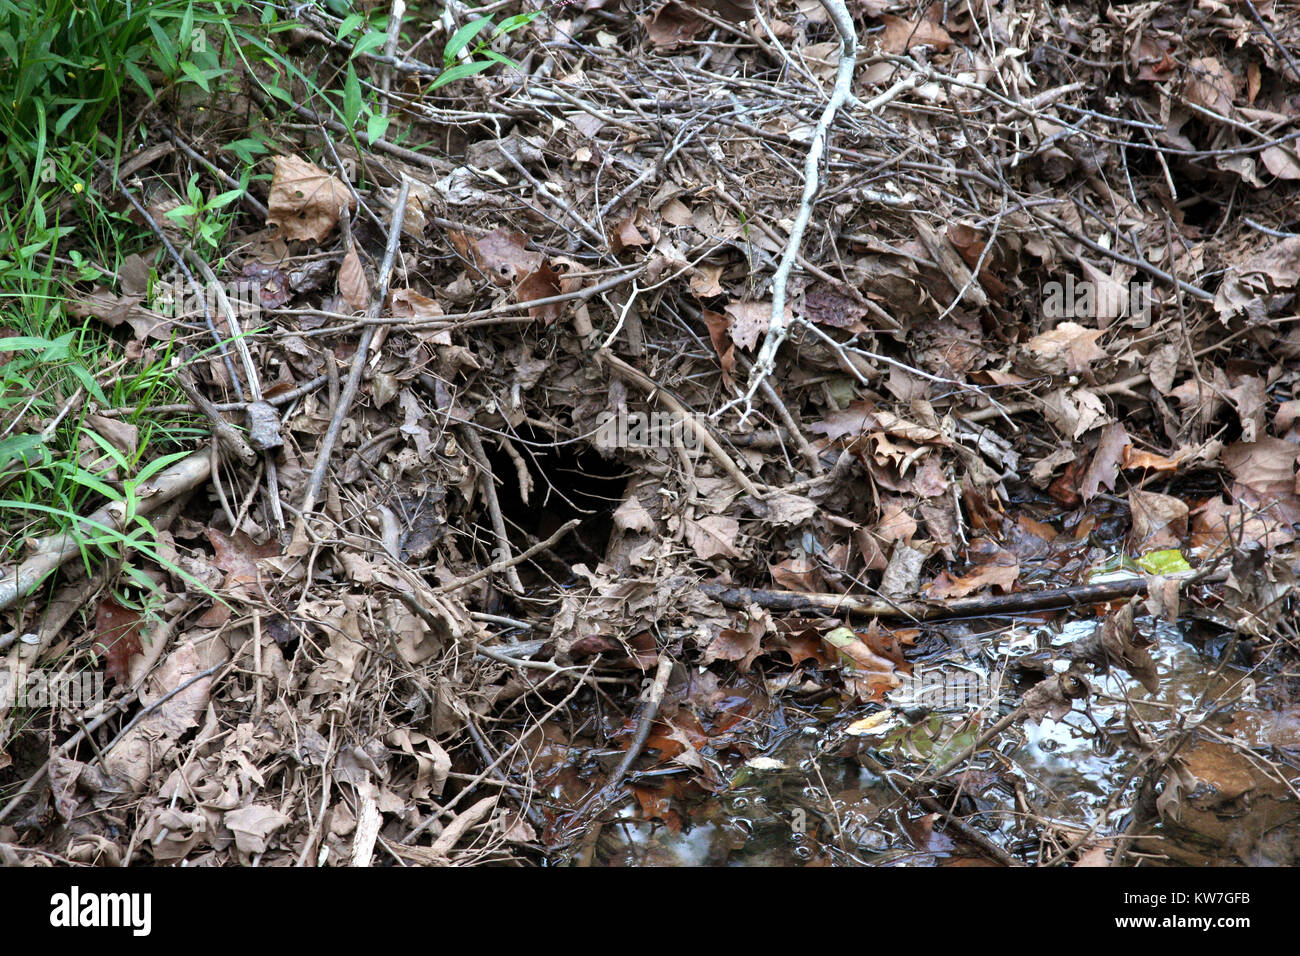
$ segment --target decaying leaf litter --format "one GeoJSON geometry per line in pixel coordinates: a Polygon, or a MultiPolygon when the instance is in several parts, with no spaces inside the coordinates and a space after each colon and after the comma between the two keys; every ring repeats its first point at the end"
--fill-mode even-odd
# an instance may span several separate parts
{"type": "MultiPolygon", "coordinates": [[[[12,542],[0,586],[5,667],[104,669],[110,694],[102,708],[2,712],[0,849],[6,862],[376,865],[664,860],[658,837],[724,821],[718,803],[775,766],[783,743],[814,730],[802,804],[770,821],[801,848],[797,860],[1078,865],[1297,859],[1294,537],[1300,519],[1296,193],[1300,18],[1283,3],[1041,7],[856,2],[847,9],[857,59],[843,70],[836,2],[555,6],[497,43],[518,64],[428,90],[447,28],[406,21],[392,53],[351,60],[393,123],[385,140],[354,139],[308,95],[283,112],[253,74],[197,111],[166,97],[135,112],[142,149],[93,184],[131,208],[147,244],[109,286],[69,285],[68,310],[118,329],[123,355],[146,358],[178,336],[192,405],[157,409],[219,433],[147,480],[139,497],[158,534],[145,615],[117,603],[122,564],[84,569],[73,541],[12,542]],[[189,177],[240,173],[220,145],[253,127],[277,138],[218,265],[191,250],[167,211],[189,177]],[[1122,777],[1070,816],[1017,760],[1028,737],[1065,720],[1128,761],[1122,777]],[[975,707],[902,699],[919,671],[1004,677],[975,707]],[[1195,641],[1192,698],[1153,716],[1169,642],[1195,641]],[[253,289],[253,299],[167,311],[150,288],[150,269],[184,296],[192,281],[253,289]],[[847,766],[877,794],[852,826],[826,779],[847,766]]],[[[306,7],[291,38],[298,54],[343,69],[351,52],[330,13],[306,7]]],[[[124,409],[94,408],[95,430],[112,443],[124,409]]],[[[120,526],[121,508],[108,503],[94,520],[120,526]]]]}

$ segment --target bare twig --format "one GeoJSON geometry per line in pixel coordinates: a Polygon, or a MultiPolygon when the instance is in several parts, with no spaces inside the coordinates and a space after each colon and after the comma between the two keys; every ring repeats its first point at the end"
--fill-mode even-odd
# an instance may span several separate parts
{"type": "MultiPolygon", "coordinates": [[[[1144,576],[1120,581],[954,599],[945,601],[873,601],[850,595],[846,595],[729,587],[711,583],[701,583],[702,592],[729,607],[743,608],[753,603],[772,610],[841,613],[870,617],[934,620],[1061,608],[1099,603],[1146,593],[1148,582],[1144,576]]],[[[1216,583],[1226,579],[1226,572],[1198,572],[1190,574],[1174,574],[1166,577],[1188,584],[1197,582],[1216,583]]]]}
{"type": "MultiPolygon", "coordinates": [[[[359,388],[370,346],[377,326],[369,325],[363,332],[356,351],[348,378],[332,416],[331,422],[316,452],[317,456],[300,511],[295,536],[311,514],[328,470],[331,453],[359,388]]],[[[402,232],[402,225],[410,188],[410,179],[403,178],[402,185],[391,215],[387,247],[367,314],[371,318],[376,317],[386,298],[393,265],[402,232]]]]}
{"type": "Polygon", "coordinates": [[[742,417],[747,417],[752,399],[764,379],[774,371],[776,355],[788,332],[785,315],[787,282],[798,255],[804,231],[810,219],[819,186],[820,167],[826,148],[829,130],[840,107],[849,96],[854,73],[857,51],[857,38],[852,19],[843,0],[822,0],[840,35],[841,49],[835,84],[831,95],[814,131],[805,160],[803,193],[781,261],[772,280],[772,307],[768,330],[751,372],[747,390],[740,400],[747,406],[742,417]]]}

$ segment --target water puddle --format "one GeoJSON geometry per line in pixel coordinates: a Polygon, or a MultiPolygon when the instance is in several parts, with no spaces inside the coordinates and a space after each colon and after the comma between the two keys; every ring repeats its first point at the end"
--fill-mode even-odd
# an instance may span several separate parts
{"type": "MultiPolygon", "coordinates": [[[[1150,651],[1161,679],[1153,695],[1121,670],[1090,678],[1095,691],[1086,710],[1080,701],[1062,720],[1017,721],[946,781],[961,792],[957,806],[968,833],[959,833],[896,792],[898,783],[954,757],[988,725],[1021,702],[1028,672],[1064,669],[1062,650],[1099,626],[1094,619],[1059,624],[987,622],[982,630],[970,624],[934,628],[913,666],[913,684],[891,694],[886,705],[867,705],[835,712],[835,704],[752,717],[763,729],[750,737],[751,746],[703,755],[717,766],[718,791],[711,794],[679,773],[641,774],[632,789],[637,799],[605,824],[588,862],[597,866],[995,865],[980,837],[1022,860],[1075,859],[1079,847],[1126,832],[1142,778],[1141,760],[1154,742],[1172,740],[1190,720],[1201,727],[1189,740],[1220,737],[1248,752],[1250,747],[1295,748],[1300,742],[1300,713],[1279,716],[1252,709],[1257,688],[1234,667],[1220,667],[1171,625],[1141,619],[1138,629],[1158,639],[1150,651]]],[[[1231,826],[1210,826],[1191,798],[1177,825],[1158,824],[1133,837],[1177,862],[1227,862],[1250,852],[1231,826]]],[[[1235,766],[1209,765],[1194,743],[1186,749],[1198,779],[1230,797],[1235,766]]],[[[1296,844],[1297,806],[1284,781],[1269,792],[1282,810],[1267,821],[1269,827],[1290,826],[1288,848],[1296,844]]],[[[1207,815],[1217,822],[1222,806],[1211,805],[1207,815]]]]}

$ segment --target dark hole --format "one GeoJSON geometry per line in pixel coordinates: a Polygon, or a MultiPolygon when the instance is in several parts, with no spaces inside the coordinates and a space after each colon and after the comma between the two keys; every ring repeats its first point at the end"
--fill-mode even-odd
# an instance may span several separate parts
{"type": "MultiPolygon", "coordinates": [[[[527,505],[520,495],[518,470],[514,460],[490,433],[481,436],[496,480],[497,495],[513,548],[523,551],[535,541],[547,538],[573,517],[581,520],[581,526],[555,546],[554,552],[567,563],[587,562],[590,567],[596,558],[603,559],[612,529],[612,513],[621,501],[628,474],[620,461],[606,459],[584,442],[554,445],[552,436],[524,424],[517,429],[518,439],[511,442],[525,463],[533,483],[527,505]]],[[[487,541],[493,540],[486,513],[481,522],[487,541]]]]}

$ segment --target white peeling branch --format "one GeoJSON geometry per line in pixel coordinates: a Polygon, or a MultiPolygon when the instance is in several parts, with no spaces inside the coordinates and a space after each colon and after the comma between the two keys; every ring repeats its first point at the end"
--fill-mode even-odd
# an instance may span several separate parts
{"type": "Polygon", "coordinates": [[[840,34],[841,50],[834,88],[815,129],[805,161],[803,195],[781,261],[773,278],[772,289],[772,309],[768,330],[752,369],[744,399],[747,411],[754,395],[774,368],[777,351],[788,333],[785,317],[786,285],[799,253],[804,231],[809,221],[818,191],[820,165],[825,154],[830,128],[838,111],[850,94],[855,69],[858,44],[855,29],[844,0],[821,0],[840,34]]]}

